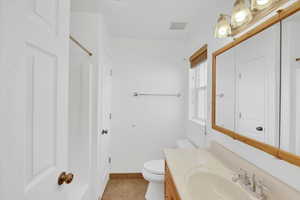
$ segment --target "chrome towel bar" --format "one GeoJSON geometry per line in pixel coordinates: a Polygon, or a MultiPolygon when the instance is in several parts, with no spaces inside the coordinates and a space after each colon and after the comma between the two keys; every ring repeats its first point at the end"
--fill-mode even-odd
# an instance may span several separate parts
{"type": "Polygon", "coordinates": [[[152,93],[141,93],[135,92],[134,91],[133,96],[137,97],[140,96],[167,96],[172,97],[170,96],[175,97],[181,97],[181,94],[180,93],[174,94],[166,94],[152,93]]]}

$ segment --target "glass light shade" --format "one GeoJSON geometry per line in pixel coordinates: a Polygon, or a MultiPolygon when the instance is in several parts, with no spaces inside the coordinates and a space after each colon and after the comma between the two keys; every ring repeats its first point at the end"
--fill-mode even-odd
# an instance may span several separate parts
{"type": "Polygon", "coordinates": [[[266,8],[272,4],[273,2],[274,4],[274,0],[251,0],[251,9],[254,10],[261,10],[266,8]]]}
{"type": "Polygon", "coordinates": [[[251,12],[249,8],[246,5],[245,0],[236,0],[232,13],[231,22],[232,26],[235,28],[251,21],[253,17],[251,12]]]}
{"type": "Polygon", "coordinates": [[[226,15],[221,14],[218,20],[218,22],[215,28],[215,37],[218,38],[225,38],[230,36],[231,34],[231,26],[229,22],[229,20],[228,20],[226,15]]]}

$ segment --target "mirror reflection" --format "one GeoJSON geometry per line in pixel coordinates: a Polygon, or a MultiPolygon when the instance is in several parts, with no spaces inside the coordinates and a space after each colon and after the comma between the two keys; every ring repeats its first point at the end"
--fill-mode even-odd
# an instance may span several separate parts
{"type": "Polygon", "coordinates": [[[282,88],[281,97],[281,133],[280,148],[288,152],[295,154],[300,155],[300,58],[300,16],[300,12],[289,17],[282,21],[282,68],[281,72],[282,76],[281,83],[282,88]]]}
{"type": "Polygon", "coordinates": [[[239,134],[277,147],[279,143],[279,89],[280,49],[280,24],[275,25],[243,42],[218,56],[217,55],[216,62],[216,125],[235,132],[239,134]]]}

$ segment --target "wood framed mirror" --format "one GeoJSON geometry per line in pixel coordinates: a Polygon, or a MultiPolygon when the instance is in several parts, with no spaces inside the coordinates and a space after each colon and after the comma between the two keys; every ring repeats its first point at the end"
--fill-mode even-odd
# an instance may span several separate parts
{"type": "Polygon", "coordinates": [[[300,115],[300,63],[298,59],[300,56],[300,13],[300,1],[297,1],[285,9],[278,11],[277,14],[227,45],[213,53],[212,58],[212,128],[235,139],[261,150],[287,162],[300,166],[300,125],[298,132],[297,118],[299,125],[300,115]]]}

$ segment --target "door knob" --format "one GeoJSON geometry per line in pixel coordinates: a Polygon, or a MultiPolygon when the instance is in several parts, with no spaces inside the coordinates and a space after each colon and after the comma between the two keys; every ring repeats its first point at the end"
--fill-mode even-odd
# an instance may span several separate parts
{"type": "Polygon", "coordinates": [[[68,175],[66,172],[62,172],[58,178],[58,185],[60,185],[65,184],[63,183],[69,184],[73,181],[74,175],[72,173],[68,173],[68,175]]]}
{"type": "Polygon", "coordinates": [[[259,131],[263,131],[264,130],[263,127],[256,127],[256,130],[259,131]]]}
{"type": "Polygon", "coordinates": [[[108,130],[102,130],[102,135],[108,134],[108,130]]]}

